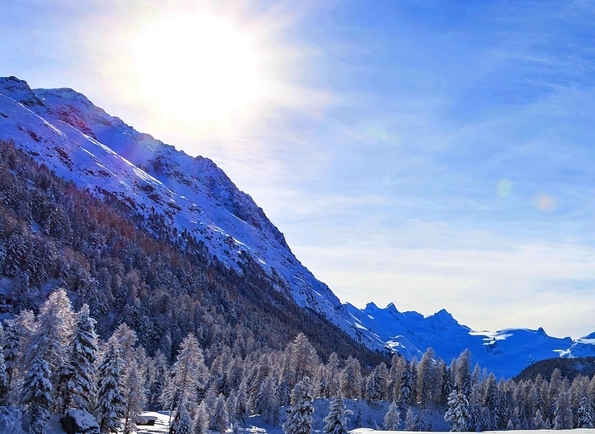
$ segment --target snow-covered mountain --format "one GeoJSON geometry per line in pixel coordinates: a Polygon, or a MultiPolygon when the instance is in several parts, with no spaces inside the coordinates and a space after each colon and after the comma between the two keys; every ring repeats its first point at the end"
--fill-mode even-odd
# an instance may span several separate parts
{"type": "Polygon", "coordinates": [[[447,362],[469,347],[476,362],[499,375],[508,377],[517,374],[528,362],[549,357],[594,354],[595,350],[595,335],[576,340],[551,338],[542,330],[506,330],[491,334],[474,332],[458,323],[444,310],[426,318],[415,312],[400,313],[392,304],[383,310],[370,303],[363,311],[349,304],[344,304],[294,256],[281,233],[247,194],[241,192],[215,163],[203,156],[194,158],[146,134],[138,132],[118,118],[109,115],[91,103],[85,96],[70,89],[31,89],[26,82],[13,77],[0,78],[0,140],[11,140],[38,162],[44,164],[66,179],[102,197],[117,198],[128,206],[132,214],[140,216],[148,223],[153,218],[162,218],[179,233],[186,231],[204,243],[210,254],[227,266],[239,270],[247,255],[260,265],[276,288],[303,308],[308,308],[326,316],[329,320],[371,349],[396,351],[409,358],[419,356],[430,346],[447,362]]]}
{"type": "Polygon", "coordinates": [[[415,357],[419,360],[426,349],[431,346],[438,356],[449,362],[463,351],[469,348],[474,362],[502,377],[509,378],[514,376],[531,363],[548,358],[561,357],[595,356],[595,334],[573,341],[570,337],[558,338],[548,336],[541,327],[537,330],[519,329],[506,329],[495,332],[482,331],[478,332],[458,323],[445,309],[426,317],[416,312],[399,312],[393,303],[382,309],[370,302],[365,308],[360,310],[353,306],[345,304],[345,309],[355,318],[360,328],[373,331],[379,340],[385,343],[392,351],[400,353],[409,359],[415,357]]]}

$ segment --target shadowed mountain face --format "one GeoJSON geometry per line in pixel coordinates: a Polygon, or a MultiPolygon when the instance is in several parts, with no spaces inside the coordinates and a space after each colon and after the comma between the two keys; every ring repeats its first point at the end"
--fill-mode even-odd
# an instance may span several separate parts
{"type": "Polygon", "coordinates": [[[12,141],[37,162],[45,165],[59,175],[100,198],[118,199],[127,209],[129,216],[155,235],[160,236],[150,222],[158,220],[173,229],[173,243],[178,235],[191,236],[224,266],[241,274],[247,261],[260,267],[269,284],[279,293],[299,306],[322,315],[357,341],[374,350],[388,349],[410,358],[419,357],[429,346],[447,363],[468,347],[477,363],[500,376],[511,377],[531,362],[555,356],[588,355],[594,351],[593,341],[586,338],[574,342],[569,338],[561,339],[549,337],[543,330],[506,330],[495,333],[475,332],[460,324],[444,309],[428,318],[414,312],[400,313],[393,304],[382,310],[371,303],[364,309],[341,303],[328,286],[318,280],[294,256],[281,233],[247,194],[240,191],[217,165],[207,158],[190,156],[146,134],[138,132],[118,118],[109,115],[91,103],[85,96],[70,89],[31,89],[27,83],[14,77],[0,78],[0,139],[12,141]]]}

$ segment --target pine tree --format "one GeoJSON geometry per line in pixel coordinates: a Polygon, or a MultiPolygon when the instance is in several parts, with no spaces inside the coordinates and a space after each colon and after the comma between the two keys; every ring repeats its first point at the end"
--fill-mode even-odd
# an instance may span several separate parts
{"type": "Polygon", "coordinates": [[[580,398],[579,407],[577,411],[577,428],[594,428],[594,420],[593,409],[589,401],[588,397],[584,396],[580,398]]]}
{"type": "Polygon", "coordinates": [[[271,376],[267,376],[261,384],[257,397],[256,408],[255,407],[256,412],[261,414],[266,422],[272,423],[275,427],[279,422],[280,418],[279,413],[280,408],[277,396],[277,381],[275,377],[271,376]]]}
{"type": "Polygon", "coordinates": [[[146,402],[146,391],[144,387],[144,382],[140,372],[140,368],[134,360],[128,362],[131,368],[124,379],[123,386],[123,392],[124,404],[123,408],[124,428],[124,434],[130,434],[136,431],[136,420],[142,413],[144,405],[146,402]]]}
{"type": "Polygon", "coordinates": [[[121,375],[122,363],[119,346],[111,337],[107,344],[107,348],[98,369],[98,378],[101,379],[98,392],[95,415],[100,427],[101,432],[105,433],[119,429],[121,424],[120,420],[124,412],[124,399],[122,391],[122,380],[121,375]]]}
{"type": "Polygon", "coordinates": [[[544,420],[540,410],[538,408],[537,410],[533,421],[535,430],[541,430],[550,428],[547,425],[546,421],[544,420]]]}
{"type": "Polygon", "coordinates": [[[63,414],[70,408],[80,409],[88,412],[96,394],[95,381],[95,370],[98,352],[97,339],[95,332],[95,320],[89,316],[89,307],[85,304],[77,314],[73,335],[68,353],[68,362],[60,369],[59,378],[60,413],[63,414]]]}
{"type": "Polygon", "coordinates": [[[402,408],[405,408],[411,404],[414,399],[413,390],[414,379],[412,375],[411,369],[411,365],[407,363],[407,365],[403,371],[402,376],[400,382],[400,388],[399,403],[402,408]]]}
{"type": "Polygon", "coordinates": [[[400,426],[400,414],[397,403],[394,400],[390,405],[388,410],[384,418],[384,429],[388,431],[398,431],[400,426]]]}
{"type": "Polygon", "coordinates": [[[318,357],[314,348],[303,333],[299,333],[291,344],[290,347],[289,371],[293,373],[293,380],[292,384],[294,384],[307,375],[312,381],[316,370],[316,366],[320,363],[318,357]]]}
{"type": "Polygon", "coordinates": [[[182,405],[177,409],[178,416],[175,421],[170,428],[170,433],[175,434],[192,434],[193,428],[193,422],[190,415],[187,410],[186,405],[182,405]]]}
{"type": "Polygon", "coordinates": [[[473,380],[472,382],[471,365],[471,353],[466,348],[456,360],[456,368],[454,373],[455,377],[455,384],[458,390],[460,390],[466,397],[470,396],[473,380]]]}
{"type": "Polygon", "coordinates": [[[51,373],[49,365],[43,357],[44,352],[40,351],[30,362],[28,371],[25,374],[20,404],[26,408],[26,413],[29,419],[28,428],[29,432],[33,434],[42,434],[51,414],[51,409],[53,401],[53,387],[50,379],[51,373]]]}
{"type": "Polygon", "coordinates": [[[50,368],[52,375],[52,384],[55,389],[59,381],[57,379],[59,368],[65,364],[67,358],[68,346],[71,339],[75,317],[70,301],[64,289],[58,289],[49,296],[47,301],[41,306],[37,321],[38,325],[33,336],[33,341],[43,336],[45,337],[47,344],[44,349],[44,357],[50,368]]]}
{"type": "Polygon", "coordinates": [[[324,419],[325,425],[323,432],[326,434],[347,434],[348,430],[348,416],[353,413],[347,409],[343,401],[342,395],[340,391],[338,391],[331,401],[329,413],[324,419]]]}
{"type": "Polygon", "coordinates": [[[283,431],[287,434],[310,434],[312,427],[312,415],[314,411],[313,402],[313,392],[309,377],[305,377],[296,384],[291,393],[291,406],[286,421],[283,425],[283,431]]]}
{"type": "Polygon", "coordinates": [[[407,410],[405,421],[405,430],[408,431],[414,431],[415,429],[415,418],[413,410],[409,407],[407,410]]]}
{"type": "Polygon", "coordinates": [[[221,434],[225,433],[229,424],[229,418],[226,406],[225,397],[220,394],[216,401],[212,417],[212,422],[211,424],[213,429],[220,432],[221,434]]]}
{"type": "Polygon", "coordinates": [[[341,390],[344,397],[351,399],[357,399],[361,397],[361,382],[362,384],[361,367],[359,361],[355,358],[349,356],[346,362],[345,368],[343,369],[341,377],[341,390]]]}
{"type": "Polygon", "coordinates": [[[162,396],[162,401],[170,411],[174,425],[179,417],[178,410],[182,405],[194,405],[198,399],[198,393],[204,386],[204,382],[208,371],[204,363],[202,351],[194,334],[190,333],[181,343],[179,352],[176,361],[172,367],[170,378],[164,388],[162,396]]]}
{"type": "Polygon", "coordinates": [[[0,323],[0,407],[5,406],[9,404],[9,397],[10,393],[9,380],[5,362],[3,344],[3,328],[0,323]]]}
{"type": "Polygon", "coordinates": [[[193,422],[193,429],[192,434],[206,434],[208,429],[209,422],[207,413],[204,407],[204,403],[202,403],[197,407],[195,416],[193,422]]]}
{"type": "Polygon", "coordinates": [[[25,434],[25,431],[23,431],[23,426],[21,409],[17,407],[0,406],[0,433],[21,434],[25,434]]]}
{"type": "Polygon", "coordinates": [[[444,420],[451,425],[450,432],[458,432],[467,431],[469,428],[469,424],[471,417],[469,410],[469,403],[467,398],[462,391],[453,390],[449,396],[448,403],[448,409],[444,416],[444,420]]]}
{"type": "Polygon", "coordinates": [[[571,406],[568,392],[562,388],[558,394],[555,399],[554,420],[554,426],[553,428],[557,430],[562,429],[573,429],[573,418],[571,406]]]}
{"type": "Polygon", "coordinates": [[[36,327],[34,314],[31,311],[25,310],[19,313],[14,319],[5,321],[6,327],[3,340],[5,362],[8,381],[8,387],[11,393],[9,400],[11,404],[15,405],[18,403],[19,389],[22,377],[25,360],[25,353],[30,344],[33,333],[36,327]]]}
{"type": "Polygon", "coordinates": [[[426,408],[431,402],[437,399],[441,379],[436,371],[435,352],[430,346],[423,355],[417,367],[417,401],[421,406],[422,409],[426,408]]]}

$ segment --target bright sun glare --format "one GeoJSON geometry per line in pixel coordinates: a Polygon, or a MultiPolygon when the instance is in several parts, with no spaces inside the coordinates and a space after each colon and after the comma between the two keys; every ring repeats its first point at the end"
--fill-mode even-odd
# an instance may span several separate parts
{"type": "Polygon", "coordinates": [[[179,118],[190,117],[187,122],[198,124],[229,124],[237,118],[255,111],[265,98],[267,78],[267,72],[265,50],[259,43],[257,35],[214,16],[196,15],[165,16],[135,31],[129,39],[130,49],[129,67],[139,91],[151,104],[157,104],[171,115],[179,118]]]}

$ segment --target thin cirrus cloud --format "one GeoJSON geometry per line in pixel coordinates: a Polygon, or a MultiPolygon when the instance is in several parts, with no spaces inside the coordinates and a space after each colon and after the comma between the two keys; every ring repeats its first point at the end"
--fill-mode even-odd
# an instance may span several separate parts
{"type": "MultiPolygon", "coordinates": [[[[153,1],[73,1],[26,0],[0,3],[0,73],[19,76],[37,87],[74,87],[111,114],[191,154],[213,158],[240,188],[250,194],[285,235],[296,256],[342,299],[362,307],[368,300],[430,314],[444,307],[472,328],[543,327],[552,334],[579,336],[593,331],[590,289],[595,289],[595,225],[595,157],[592,142],[595,132],[591,107],[595,106],[594,8],[591,2],[461,1],[298,2],[181,0],[153,1]],[[162,17],[210,17],[230,31],[227,52],[238,46],[252,53],[252,75],[236,76],[238,88],[219,83],[230,103],[199,106],[201,87],[190,93],[194,74],[162,68],[162,75],[176,75],[169,84],[134,79],[150,67],[127,62],[142,50],[147,29],[173,29],[162,17]],[[245,36],[241,43],[233,40],[237,34],[245,36]],[[219,119],[204,121],[218,111],[219,119]],[[141,34],[139,46],[130,43],[141,34]],[[575,312],[570,320],[565,309],[575,312]]],[[[239,54],[230,58],[226,73],[242,70],[239,54]]],[[[179,56],[169,60],[192,72],[197,65],[179,56]]],[[[193,51],[180,36],[181,53],[193,51]]]]}

